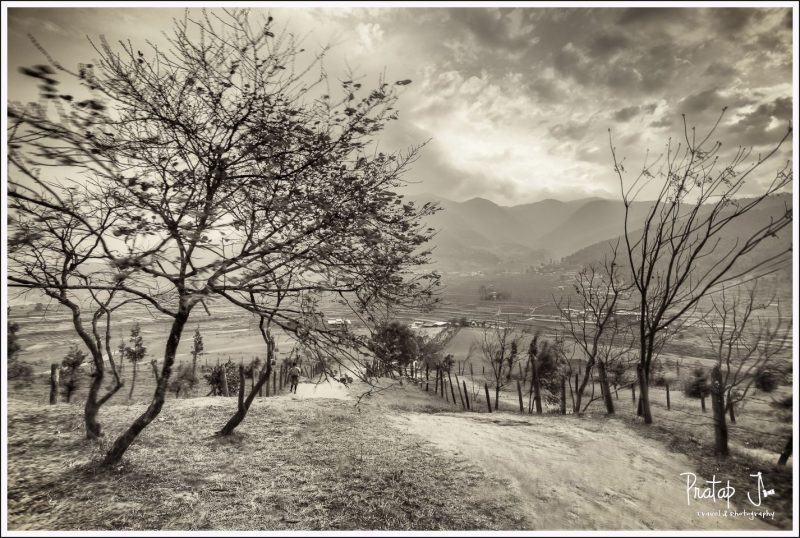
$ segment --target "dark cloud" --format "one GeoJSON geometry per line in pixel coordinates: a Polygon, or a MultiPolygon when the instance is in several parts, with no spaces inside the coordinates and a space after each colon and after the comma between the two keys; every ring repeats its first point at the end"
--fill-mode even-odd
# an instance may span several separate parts
{"type": "Polygon", "coordinates": [[[631,45],[631,40],[624,35],[616,33],[603,33],[593,38],[589,45],[588,52],[592,57],[601,59],[609,57],[625,49],[631,45]]]}
{"type": "Polygon", "coordinates": [[[583,139],[586,136],[591,120],[584,121],[576,120],[571,120],[566,122],[555,124],[548,129],[550,135],[559,140],[568,140],[575,141],[583,139]]]}
{"type": "Polygon", "coordinates": [[[763,17],[764,10],[749,8],[727,8],[711,8],[709,11],[710,19],[714,22],[715,26],[721,30],[723,36],[733,39],[741,39],[740,33],[748,27],[753,20],[758,20],[763,17]]]}
{"type": "Polygon", "coordinates": [[[626,122],[641,114],[652,114],[657,107],[656,103],[650,103],[643,105],[635,105],[621,108],[615,111],[612,116],[615,121],[620,122],[626,122]]]}
{"type": "Polygon", "coordinates": [[[593,78],[593,65],[583,57],[580,50],[570,41],[555,53],[553,59],[553,65],[557,71],[566,76],[570,77],[579,83],[585,85],[591,82],[593,78]]]}
{"type": "Polygon", "coordinates": [[[738,73],[737,69],[730,64],[717,61],[711,62],[703,73],[702,75],[715,79],[727,80],[736,77],[738,73]]]}
{"type": "Polygon", "coordinates": [[[675,122],[675,117],[669,114],[665,114],[662,118],[650,123],[649,126],[658,129],[662,129],[667,127],[671,127],[675,122]]]}
{"type": "Polygon", "coordinates": [[[614,112],[613,117],[614,120],[620,122],[626,122],[638,115],[640,111],[640,106],[630,106],[629,107],[625,107],[614,112]]]}
{"type": "Polygon", "coordinates": [[[741,144],[748,146],[759,146],[775,144],[786,134],[792,115],[792,102],[790,97],[780,97],[771,102],[761,104],[753,111],[744,115],[735,125],[734,131],[741,144]]]}
{"type": "Polygon", "coordinates": [[[554,103],[561,100],[564,97],[560,91],[557,84],[554,80],[540,77],[533,75],[533,78],[527,83],[527,89],[535,96],[537,100],[546,103],[554,103]]]}
{"type": "Polygon", "coordinates": [[[735,112],[738,108],[755,103],[753,99],[741,93],[731,93],[727,95],[723,95],[718,88],[711,88],[688,96],[680,101],[677,107],[680,112],[689,115],[694,115],[710,111],[716,112],[725,107],[735,112]]]}
{"type": "Polygon", "coordinates": [[[618,22],[621,25],[642,25],[661,24],[668,21],[684,18],[687,10],[674,8],[626,8],[619,17],[618,22]]]}
{"type": "Polygon", "coordinates": [[[472,9],[456,8],[448,10],[450,20],[472,35],[481,46],[514,50],[524,49],[536,43],[529,33],[515,31],[515,26],[521,27],[531,24],[533,19],[531,10],[517,9],[472,9]]]}

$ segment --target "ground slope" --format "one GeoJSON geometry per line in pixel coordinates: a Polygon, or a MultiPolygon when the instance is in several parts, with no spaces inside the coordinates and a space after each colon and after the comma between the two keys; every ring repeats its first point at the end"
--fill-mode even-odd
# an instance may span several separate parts
{"type": "Polygon", "coordinates": [[[437,414],[409,413],[393,418],[393,423],[409,433],[433,443],[446,452],[465,458],[491,475],[511,480],[520,496],[530,529],[609,530],[775,530],[763,522],[744,518],[703,517],[696,515],[698,510],[715,510],[726,505],[706,502],[688,506],[682,473],[695,471],[685,455],[668,452],[661,443],[639,437],[620,421],[600,419],[590,421],[571,417],[521,417],[506,413],[484,414],[437,414]]]}

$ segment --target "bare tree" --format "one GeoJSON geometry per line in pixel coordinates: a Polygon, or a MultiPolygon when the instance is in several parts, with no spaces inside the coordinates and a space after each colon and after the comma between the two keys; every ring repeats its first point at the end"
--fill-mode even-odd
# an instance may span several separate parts
{"type": "Polygon", "coordinates": [[[789,333],[778,308],[775,317],[767,317],[768,308],[774,299],[767,299],[766,304],[758,303],[756,285],[745,291],[740,289],[728,290],[724,289],[718,294],[712,296],[710,310],[704,321],[707,328],[707,338],[714,351],[716,362],[712,372],[711,387],[714,408],[715,429],[717,433],[717,453],[723,456],[728,455],[726,414],[730,416],[731,422],[735,423],[735,406],[744,404],[755,387],[767,393],[775,390],[781,381],[785,381],[787,366],[773,359],[785,349],[789,333]]]}
{"type": "MultiPolygon", "coordinates": [[[[97,418],[100,409],[122,386],[111,345],[112,315],[115,310],[136,301],[136,298],[126,297],[120,288],[125,277],[117,271],[95,267],[99,249],[97,237],[76,218],[68,214],[50,211],[37,204],[12,197],[9,204],[10,216],[9,261],[8,286],[20,288],[26,293],[37,290],[68,309],[73,327],[88,350],[92,360],[93,374],[85,405],[84,416],[87,438],[97,438],[103,434],[97,418]],[[106,394],[100,395],[106,372],[106,359],[113,378],[112,383],[106,394]],[[91,318],[87,322],[84,309],[89,309],[91,318]],[[95,285],[103,289],[94,290],[95,285]]],[[[102,230],[108,230],[115,222],[113,215],[115,208],[105,196],[95,200],[83,192],[69,192],[62,202],[72,211],[97,219],[102,230]]]]}
{"type": "Polygon", "coordinates": [[[558,306],[567,332],[582,351],[585,358],[582,376],[575,394],[575,407],[580,413],[582,397],[589,382],[593,380],[593,373],[596,365],[604,403],[608,414],[614,414],[614,405],[610,394],[607,371],[611,362],[625,354],[631,341],[627,334],[627,325],[623,317],[619,316],[620,300],[626,300],[630,287],[619,277],[617,261],[617,247],[613,246],[610,257],[605,259],[601,266],[590,265],[581,270],[575,277],[575,290],[580,308],[577,312],[571,308],[572,302],[569,297],[563,304],[559,299],[558,306]]]}
{"type": "Polygon", "coordinates": [[[491,369],[495,394],[494,410],[498,410],[500,392],[510,381],[507,371],[513,372],[513,368],[520,361],[520,356],[517,351],[522,336],[514,327],[507,323],[496,322],[485,328],[481,338],[478,342],[478,347],[484,361],[491,369]]]}
{"type": "Polygon", "coordinates": [[[749,275],[753,277],[770,273],[785,263],[790,254],[790,247],[767,250],[757,248],[791,225],[792,217],[791,209],[785,206],[779,214],[768,219],[756,220],[737,228],[747,215],[764,206],[769,197],[791,184],[793,175],[790,163],[785,164],[754,198],[742,198],[742,190],[746,183],[791,135],[791,129],[771,151],[764,155],[758,155],[752,164],[745,164],[751,152],[740,148],[728,162],[723,164],[720,158],[721,142],[707,146],[724,114],[724,109],[718,120],[705,136],[699,135],[684,122],[684,144],[669,142],[663,155],[644,164],[632,181],[626,181],[626,170],[609,135],[615,171],[618,176],[625,210],[624,231],[625,252],[640,310],[638,330],[641,410],[646,424],[652,423],[648,389],[650,369],[656,350],[659,334],[688,314],[709,291],[749,275]],[[658,192],[642,223],[631,222],[631,207],[645,187],[656,182],[658,192]],[[733,231],[737,239],[726,239],[725,231],[733,231]]]}
{"type": "Polygon", "coordinates": [[[398,116],[394,109],[399,89],[411,81],[379,82],[370,90],[351,78],[332,90],[320,54],[307,59],[294,37],[275,28],[271,16],[256,24],[244,9],[177,19],[166,49],[151,44],[145,53],[127,41],[114,48],[103,38],[95,48],[99,59],[72,72],[48,56],[51,65],[25,72],[43,81],[40,104],[9,106],[11,178],[9,196],[77,219],[99,242],[98,262],[125,274],[120,291],[143,300],[172,320],[161,369],[150,405],[112,445],[104,461],[116,464],[137,436],[161,412],[182,333],[193,309],[216,295],[252,311],[251,293],[258,296],[256,314],[273,315],[273,324],[302,336],[312,325],[299,305],[320,300],[314,295],[348,296],[363,309],[381,299],[405,296],[424,301],[439,278],[435,273],[410,270],[427,261],[427,252],[419,248],[432,234],[421,223],[436,207],[404,202],[395,190],[404,183],[400,176],[416,158],[418,146],[397,154],[378,153],[372,144],[377,133],[398,116]],[[77,185],[94,194],[107,193],[118,208],[112,238],[99,228],[96,217],[74,213],[60,201],[77,185]],[[84,96],[62,95],[56,91],[59,76],[73,77],[83,85],[84,96]],[[55,182],[43,176],[60,166],[75,172],[55,182]],[[277,294],[287,297],[280,308],[274,305],[277,294]]]}

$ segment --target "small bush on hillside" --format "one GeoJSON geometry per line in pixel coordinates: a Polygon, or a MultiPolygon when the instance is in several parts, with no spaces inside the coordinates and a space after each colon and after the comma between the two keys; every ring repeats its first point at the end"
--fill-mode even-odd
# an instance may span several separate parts
{"type": "Polygon", "coordinates": [[[17,333],[19,329],[19,324],[7,321],[7,358],[8,356],[7,368],[8,380],[25,381],[29,380],[32,373],[32,368],[30,365],[20,361],[18,357],[18,353],[21,348],[18,341],[17,333]]]}
{"type": "Polygon", "coordinates": [[[211,388],[213,395],[223,395],[223,389],[222,376],[225,375],[228,387],[229,395],[237,394],[239,385],[238,365],[229,359],[228,361],[222,364],[205,368],[203,374],[206,381],[211,388]]]}
{"type": "Polygon", "coordinates": [[[663,386],[666,384],[667,380],[665,369],[662,362],[660,358],[655,358],[651,363],[649,378],[649,384],[652,386],[663,386]]]}
{"type": "Polygon", "coordinates": [[[685,383],[684,388],[684,392],[687,397],[699,399],[707,397],[711,391],[711,386],[709,380],[708,372],[703,367],[695,367],[692,371],[690,378],[685,383]]]}
{"type": "Polygon", "coordinates": [[[768,368],[763,368],[756,372],[754,381],[754,385],[760,390],[764,392],[772,392],[777,389],[780,383],[780,379],[781,377],[779,372],[773,369],[766,367],[768,368]]]}
{"type": "Polygon", "coordinates": [[[71,348],[62,360],[59,375],[59,379],[62,395],[67,403],[69,403],[73,394],[80,386],[82,379],[81,367],[88,356],[86,352],[79,348],[77,344],[72,344],[71,348]]]}
{"type": "Polygon", "coordinates": [[[169,390],[175,393],[177,399],[182,392],[186,397],[194,388],[198,381],[193,372],[192,364],[186,364],[181,366],[172,379],[169,384],[169,390]]]}

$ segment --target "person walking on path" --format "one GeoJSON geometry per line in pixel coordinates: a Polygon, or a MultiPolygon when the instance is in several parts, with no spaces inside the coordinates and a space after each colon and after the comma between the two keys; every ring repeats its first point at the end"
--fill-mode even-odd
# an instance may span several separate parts
{"type": "Polygon", "coordinates": [[[297,393],[297,388],[301,371],[297,364],[293,363],[291,368],[289,372],[290,376],[290,387],[289,392],[297,393]]]}

